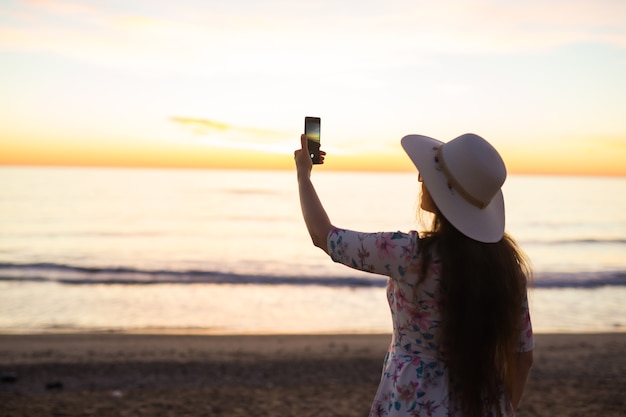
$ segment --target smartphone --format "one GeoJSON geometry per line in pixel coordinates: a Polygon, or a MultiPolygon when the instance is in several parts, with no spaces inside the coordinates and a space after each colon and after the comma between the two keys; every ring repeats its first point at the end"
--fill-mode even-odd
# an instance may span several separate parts
{"type": "Polygon", "coordinates": [[[321,143],[320,138],[320,133],[321,121],[319,117],[305,117],[305,134],[308,139],[308,147],[313,164],[321,164],[320,153],[320,147],[321,143]]]}

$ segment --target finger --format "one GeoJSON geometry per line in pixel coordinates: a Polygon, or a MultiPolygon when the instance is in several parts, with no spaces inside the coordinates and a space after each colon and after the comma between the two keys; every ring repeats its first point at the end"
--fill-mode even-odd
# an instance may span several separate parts
{"type": "Polygon", "coordinates": [[[307,135],[303,134],[301,136],[301,144],[302,150],[307,152],[308,154],[308,139],[307,135]]]}

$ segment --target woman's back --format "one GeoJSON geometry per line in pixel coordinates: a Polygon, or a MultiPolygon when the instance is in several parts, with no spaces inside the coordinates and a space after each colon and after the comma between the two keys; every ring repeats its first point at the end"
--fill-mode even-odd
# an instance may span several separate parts
{"type": "MultiPolygon", "coordinates": [[[[328,246],[333,260],[357,269],[389,276],[387,295],[393,322],[393,336],[384,364],[380,385],[370,413],[371,416],[404,416],[413,414],[435,416],[462,415],[463,407],[460,394],[462,389],[451,373],[447,355],[459,349],[472,350],[472,345],[481,345],[481,341],[471,336],[460,346],[445,346],[445,339],[443,321],[446,316],[447,297],[442,282],[442,263],[434,245],[429,245],[415,233],[360,233],[336,228],[329,236],[328,246]]],[[[533,345],[527,306],[524,302],[522,311],[518,312],[519,350],[531,350],[533,345]]],[[[503,415],[511,415],[512,411],[502,381],[498,381],[498,393],[491,400],[489,410],[498,416],[498,407],[503,415]]],[[[472,336],[472,328],[465,333],[472,336]]]]}

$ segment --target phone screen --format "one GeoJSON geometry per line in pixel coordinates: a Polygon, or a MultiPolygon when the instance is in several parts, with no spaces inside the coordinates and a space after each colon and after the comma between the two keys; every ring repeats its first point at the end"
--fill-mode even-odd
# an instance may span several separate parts
{"type": "Polygon", "coordinates": [[[305,117],[305,133],[310,140],[320,143],[320,118],[314,117],[305,117]]]}
{"type": "Polygon", "coordinates": [[[305,133],[308,139],[308,145],[312,161],[317,164],[321,163],[319,150],[321,141],[321,121],[319,117],[305,117],[305,133]]]}

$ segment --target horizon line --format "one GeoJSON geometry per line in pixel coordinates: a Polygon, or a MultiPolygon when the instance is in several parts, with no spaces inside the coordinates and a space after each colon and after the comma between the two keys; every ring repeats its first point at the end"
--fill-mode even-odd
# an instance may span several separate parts
{"type": "MultiPolygon", "coordinates": [[[[115,169],[158,170],[189,170],[222,171],[295,171],[295,167],[275,166],[277,167],[263,166],[244,167],[238,166],[227,167],[223,166],[208,166],[147,164],[143,165],[139,164],[56,164],[52,163],[48,164],[8,163],[0,163],[0,169],[5,168],[25,168],[32,169],[41,168],[78,169],[115,169]]],[[[575,177],[598,178],[626,178],[626,174],[581,173],[528,171],[512,170],[508,172],[508,176],[534,176],[557,177],[575,177]]],[[[343,172],[366,173],[409,173],[413,172],[417,173],[417,170],[398,168],[399,169],[387,168],[372,169],[348,167],[344,168],[332,167],[331,168],[319,166],[318,171],[325,172],[343,172]]]]}

